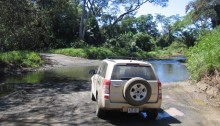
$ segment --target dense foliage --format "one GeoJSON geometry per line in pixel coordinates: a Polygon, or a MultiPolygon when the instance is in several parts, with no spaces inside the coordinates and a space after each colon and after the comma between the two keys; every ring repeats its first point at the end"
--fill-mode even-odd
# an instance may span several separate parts
{"type": "Polygon", "coordinates": [[[186,7],[187,12],[189,10],[191,11],[192,17],[191,17],[194,22],[194,23],[199,22],[198,25],[200,25],[200,27],[206,27],[207,25],[210,21],[211,19],[211,24],[213,28],[214,28],[220,24],[220,1],[218,0],[193,0],[195,1],[191,1],[186,7]]]}
{"type": "Polygon", "coordinates": [[[47,48],[54,39],[53,38],[52,28],[50,26],[50,22],[47,22],[48,16],[41,14],[45,12],[42,12],[38,11],[30,1],[26,0],[20,0],[16,1],[12,0],[7,0],[9,1],[0,1],[1,5],[0,12],[1,17],[0,24],[1,29],[0,34],[1,34],[0,45],[2,51],[19,50],[23,50],[27,49],[32,50],[40,50],[43,48],[47,48]]]}
{"type": "MultiPolygon", "coordinates": [[[[117,38],[128,32],[136,33],[139,32],[144,32],[154,37],[158,35],[155,22],[154,23],[152,15],[142,16],[139,18],[135,18],[133,14],[143,3],[150,2],[163,6],[165,6],[167,1],[161,2],[150,0],[140,0],[136,1],[130,0],[115,0],[111,2],[110,1],[96,0],[85,0],[81,1],[75,0],[36,0],[0,0],[1,7],[0,10],[0,36],[1,34],[0,43],[0,51],[25,50],[38,50],[36,51],[58,48],[80,47],[91,46],[100,47],[110,39],[117,38]],[[122,4],[124,8],[124,13],[120,15],[121,12],[115,6],[121,6],[122,4]],[[136,28],[131,24],[137,24],[136,28]],[[130,23],[130,27],[126,25],[130,23]],[[133,18],[135,20],[129,20],[133,18]],[[107,9],[111,8],[111,10],[107,9]]],[[[127,42],[127,46],[131,46],[127,42]]]]}
{"type": "Polygon", "coordinates": [[[92,48],[78,48],[76,49],[72,48],[58,49],[50,50],[51,53],[63,54],[65,55],[77,57],[80,57],[92,59],[101,59],[113,57],[118,57],[122,56],[133,57],[131,56],[138,57],[144,59],[150,58],[152,56],[148,54],[149,53],[142,51],[136,52],[132,52],[125,50],[127,49],[117,48],[113,49],[100,47],[101,48],[94,47],[90,47],[92,48]]]}
{"type": "Polygon", "coordinates": [[[190,48],[187,54],[188,58],[188,62],[187,67],[189,70],[193,79],[200,80],[202,77],[207,76],[213,75],[216,71],[220,71],[220,31],[220,27],[219,27],[209,32],[208,32],[200,38],[196,45],[194,47],[190,48]]]}
{"type": "Polygon", "coordinates": [[[188,68],[191,73],[193,78],[198,79],[208,74],[212,74],[213,71],[219,71],[219,55],[218,44],[220,36],[218,32],[220,28],[216,28],[220,23],[220,12],[219,8],[220,4],[219,0],[195,0],[189,3],[186,7],[187,15],[183,17],[176,15],[168,17],[159,14],[155,15],[148,14],[136,17],[135,13],[145,2],[153,3],[165,7],[169,0],[157,1],[159,0],[70,0],[0,0],[0,52],[2,52],[0,58],[0,64],[8,65],[13,64],[24,67],[35,67],[42,63],[38,55],[30,51],[40,51],[51,50],[51,52],[88,58],[106,58],[112,56],[135,56],[145,58],[153,56],[158,57],[165,57],[182,54],[190,47],[188,54],[188,68]],[[13,51],[15,50],[31,50],[29,51],[13,51]]]}
{"type": "MultiPolygon", "coordinates": [[[[189,35],[180,30],[175,28],[176,26],[172,24],[181,18],[178,16],[167,17],[160,15],[154,16],[150,14],[137,17],[134,16],[135,12],[143,3],[150,2],[163,6],[166,6],[167,1],[160,2],[156,1],[142,0],[138,1],[126,0],[122,1],[118,0],[111,2],[107,1],[91,0],[77,1],[79,0],[62,0],[64,1],[56,0],[16,0],[18,1],[10,0],[6,1],[0,0],[1,7],[0,10],[0,36],[1,34],[0,43],[0,51],[26,50],[39,51],[60,48],[75,48],[98,47],[102,47],[114,49],[118,49],[122,48],[135,54],[136,52],[143,51],[151,51],[157,48],[163,48],[169,46],[176,39],[181,41],[184,35],[188,37],[189,35]],[[123,13],[116,8],[116,7],[124,5],[123,13]],[[158,25],[162,26],[162,30],[158,30],[158,25]]],[[[194,45],[192,43],[188,46],[194,45]]],[[[195,39],[191,40],[195,42],[195,39]]]]}

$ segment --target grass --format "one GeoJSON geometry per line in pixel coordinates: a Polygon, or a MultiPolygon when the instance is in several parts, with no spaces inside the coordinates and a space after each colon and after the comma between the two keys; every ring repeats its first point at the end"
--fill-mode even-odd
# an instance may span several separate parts
{"type": "Polygon", "coordinates": [[[8,52],[1,52],[0,55],[0,63],[5,65],[2,66],[10,67],[8,66],[13,67],[28,67],[35,68],[41,66],[43,62],[40,56],[40,55],[35,52],[27,51],[12,51],[8,52]]]}
{"type": "Polygon", "coordinates": [[[80,57],[87,58],[87,55],[85,51],[83,50],[85,49],[80,48],[76,49],[70,48],[66,48],[64,49],[53,49],[48,52],[53,53],[60,54],[76,57],[80,57]]]}
{"type": "Polygon", "coordinates": [[[175,42],[168,47],[162,50],[157,49],[159,50],[149,52],[141,51],[132,52],[128,50],[121,48],[110,48],[96,47],[84,48],[86,49],[80,48],[71,48],[59,49],[55,49],[48,51],[51,53],[62,54],[70,56],[87,58],[90,59],[103,59],[111,57],[118,57],[122,56],[127,57],[135,57],[143,59],[152,58],[169,58],[173,56],[178,56],[181,52],[181,54],[185,52],[187,49],[187,48],[184,44],[176,42],[175,42]]]}
{"type": "Polygon", "coordinates": [[[55,49],[48,51],[51,53],[61,54],[75,57],[79,57],[91,59],[101,59],[106,58],[106,57],[115,55],[115,53],[113,53],[110,49],[106,48],[100,48],[93,47],[89,48],[85,48],[87,49],[79,48],[71,48],[59,49],[55,49]]]}
{"type": "Polygon", "coordinates": [[[131,52],[127,50],[119,48],[114,48],[114,49],[99,47],[100,48],[95,47],[92,47],[88,48],[84,48],[86,49],[80,48],[72,48],[58,49],[54,49],[49,51],[50,53],[63,54],[65,55],[77,57],[81,57],[91,59],[103,59],[111,57],[118,57],[122,56],[131,57],[131,56],[141,58],[148,58],[150,57],[147,52],[141,51],[135,52],[131,52]]]}

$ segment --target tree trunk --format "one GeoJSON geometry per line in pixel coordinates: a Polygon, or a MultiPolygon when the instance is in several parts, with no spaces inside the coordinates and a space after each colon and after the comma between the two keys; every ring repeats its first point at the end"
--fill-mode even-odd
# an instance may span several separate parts
{"type": "Polygon", "coordinates": [[[80,23],[79,34],[79,38],[83,40],[84,40],[86,29],[87,23],[86,8],[86,0],[83,0],[83,9],[80,23]]]}

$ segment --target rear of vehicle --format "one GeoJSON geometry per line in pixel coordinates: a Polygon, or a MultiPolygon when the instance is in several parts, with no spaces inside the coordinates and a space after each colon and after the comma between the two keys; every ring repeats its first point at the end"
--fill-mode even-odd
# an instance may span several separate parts
{"type": "Polygon", "coordinates": [[[133,113],[138,113],[142,111],[148,111],[154,119],[157,114],[157,110],[161,107],[162,95],[161,88],[161,84],[159,81],[151,64],[144,62],[140,61],[128,60],[106,60],[105,63],[109,65],[106,68],[106,75],[99,78],[101,82],[97,92],[98,96],[96,99],[98,103],[97,110],[98,111],[97,115],[99,116],[105,113],[106,110],[119,110],[124,112],[133,113]]]}

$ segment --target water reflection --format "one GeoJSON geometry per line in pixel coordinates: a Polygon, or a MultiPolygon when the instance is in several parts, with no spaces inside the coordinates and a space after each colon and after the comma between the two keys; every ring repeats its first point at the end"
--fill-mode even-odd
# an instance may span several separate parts
{"type": "MultiPolygon", "coordinates": [[[[65,82],[73,80],[90,80],[90,76],[91,77],[87,72],[91,69],[97,69],[97,66],[83,66],[79,67],[70,67],[51,69],[52,70],[34,72],[20,75],[12,76],[5,78],[1,81],[0,82],[9,83],[35,83],[54,82],[65,82]]],[[[170,82],[183,81],[188,79],[189,75],[185,66],[177,61],[173,60],[156,60],[152,61],[149,61],[154,67],[159,78],[161,82],[170,82]]]]}
{"type": "Polygon", "coordinates": [[[20,75],[16,75],[5,78],[3,82],[3,80],[0,82],[9,83],[38,83],[55,82],[64,82],[76,80],[89,80],[90,78],[89,74],[88,73],[89,69],[95,69],[98,67],[96,66],[84,66],[82,67],[72,67],[58,68],[44,71],[40,71],[24,74],[20,75]]]}
{"type": "MultiPolygon", "coordinates": [[[[14,85],[21,84],[28,84],[49,83],[53,83],[55,84],[59,82],[70,82],[76,80],[90,80],[91,75],[88,73],[90,69],[97,69],[98,66],[82,66],[80,67],[70,67],[58,68],[45,71],[41,71],[24,74],[13,76],[0,78],[0,97],[11,92],[13,92],[14,88],[13,89],[14,85]]],[[[186,69],[185,65],[182,64],[177,61],[173,60],[153,60],[155,61],[150,61],[154,67],[157,74],[161,82],[170,82],[183,81],[188,79],[189,75],[186,69]]]]}
{"type": "Polygon", "coordinates": [[[89,70],[92,69],[97,69],[97,66],[83,66],[81,67],[72,67],[62,68],[54,69],[47,71],[44,72],[44,80],[40,81],[46,82],[51,81],[49,82],[54,81],[62,81],[66,82],[64,81],[79,80],[90,80],[89,70]]]}
{"type": "Polygon", "coordinates": [[[174,82],[188,80],[189,76],[188,72],[185,65],[182,64],[177,61],[173,60],[156,60],[154,61],[150,61],[154,67],[157,74],[161,82],[174,82]]]}

